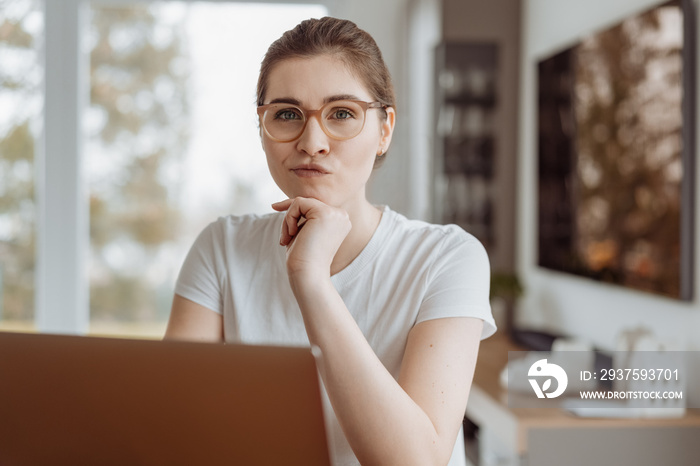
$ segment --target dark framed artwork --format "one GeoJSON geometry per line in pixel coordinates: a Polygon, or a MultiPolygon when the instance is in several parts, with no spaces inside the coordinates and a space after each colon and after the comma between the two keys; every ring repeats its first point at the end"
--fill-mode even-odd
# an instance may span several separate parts
{"type": "Polygon", "coordinates": [[[573,46],[540,60],[538,66],[538,264],[545,268],[681,300],[691,300],[693,295],[695,147],[696,16],[692,0],[673,0],[627,18],[613,26],[585,37],[573,46]]]}

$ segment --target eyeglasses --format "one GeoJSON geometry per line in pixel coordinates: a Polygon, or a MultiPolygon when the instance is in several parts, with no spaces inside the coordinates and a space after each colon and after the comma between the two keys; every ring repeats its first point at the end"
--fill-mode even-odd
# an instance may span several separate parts
{"type": "Polygon", "coordinates": [[[300,138],[308,122],[312,117],[316,117],[322,129],[326,135],[337,140],[346,140],[357,136],[363,129],[365,122],[366,110],[374,108],[388,108],[378,101],[368,102],[352,100],[339,100],[329,102],[316,110],[307,110],[295,105],[287,103],[275,103],[259,106],[257,110],[263,128],[268,137],[277,142],[290,142],[300,138]]]}

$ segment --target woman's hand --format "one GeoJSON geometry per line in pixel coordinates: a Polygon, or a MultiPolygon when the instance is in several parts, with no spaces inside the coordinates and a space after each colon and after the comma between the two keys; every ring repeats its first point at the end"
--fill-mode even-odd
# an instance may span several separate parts
{"type": "Polygon", "coordinates": [[[280,239],[280,244],[287,247],[287,267],[290,278],[301,276],[329,277],[332,262],[340,246],[350,231],[352,226],[347,212],[341,209],[330,206],[314,198],[297,197],[272,204],[273,209],[280,211],[287,211],[283,221],[280,239]]]}

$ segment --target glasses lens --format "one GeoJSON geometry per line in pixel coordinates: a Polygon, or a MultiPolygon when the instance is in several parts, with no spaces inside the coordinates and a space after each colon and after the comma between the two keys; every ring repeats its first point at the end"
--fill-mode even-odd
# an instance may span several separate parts
{"type": "Polygon", "coordinates": [[[336,101],[328,104],[324,107],[321,120],[327,131],[333,136],[339,139],[348,139],[357,136],[362,130],[364,123],[365,113],[363,107],[355,102],[349,101],[336,101]]]}
{"type": "Polygon", "coordinates": [[[287,104],[271,105],[265,112],[263,119],[263,125],[272,138],[282,141],[288,141],[294,139],[300,135],[304,127],[305,117],[301,109],[287,104]]]}

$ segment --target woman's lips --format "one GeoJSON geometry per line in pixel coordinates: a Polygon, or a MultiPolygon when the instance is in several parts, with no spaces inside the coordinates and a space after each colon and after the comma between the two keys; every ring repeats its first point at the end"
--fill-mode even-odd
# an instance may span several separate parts
{"type": "Polygon", "coordinates": [[[303,166],[299,166],[290,170],[293,172],[299,177],[303,178],[307,178],[320,177],[330,173],[321,167],[313,165],[305,165],[303,166]]]}
{"type": "Polygon", "coordinates": [[[298,176],[304,178],[318,177],[321,176],[326,175],[326,173],[313,169],[293,169],[292,171],[298,176]]]}

